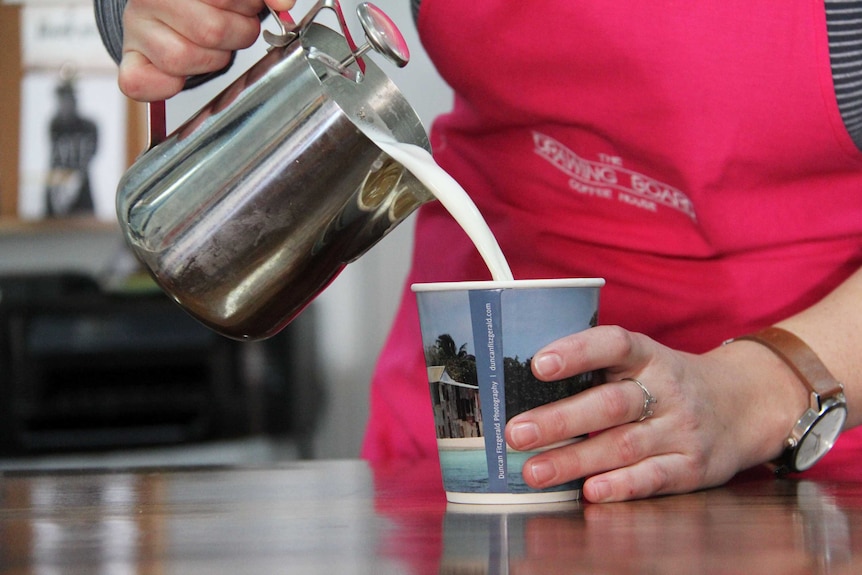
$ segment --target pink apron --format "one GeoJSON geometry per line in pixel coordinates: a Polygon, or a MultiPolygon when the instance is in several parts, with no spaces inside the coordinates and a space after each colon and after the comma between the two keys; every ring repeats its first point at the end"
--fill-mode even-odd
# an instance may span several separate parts
{"type": "MultiPolygon", "coordinates": [[[[823,0],[797,0],[780,4],[734,0],[631,2],[538,2],[423,0],[418,25],[425,47],[456,95],[453,111],[434,122],[432,137],[435,159],[469,191],[497,236],[516,278],[599,276],[608,279],[602,294],[600,322],[642,332],[671,347],[692,352],[706,351],[727,338],[758,329],[813,304],[862,265],[862,156],[842,124],[832,84],[823,0]]],[[[438,204],[423,206],[417,220],[414,262],[392,333],[382,353],[372,386],[371,419],[362,455],[372,460],[436,455],[435,441],[412,282],[489,278],[489,273],[462,231],[438,204]]],[[[838,447],[861,444],[847,432],[838,447]]]]}

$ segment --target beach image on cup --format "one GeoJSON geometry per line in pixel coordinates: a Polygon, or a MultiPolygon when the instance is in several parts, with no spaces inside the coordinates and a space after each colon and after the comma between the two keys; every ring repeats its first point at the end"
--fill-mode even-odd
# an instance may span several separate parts
{"type": "Polygon", "coordinates": [[[597,325],[599,290],[604,281],[600,279],[530,280],[499,282],[472,282],[413,285],[419,307],[420,323],[444,487],[450,501],[465,503],[494,503],[556,501],[580,497],[581,480],[542,490],[534,490],[524,483],[521,471],[524,462],[536,452],[520,452],[507,447],[504,434],[506,422],[519,413],[575,394],[596,383],[597,374],[590,372],[555,382],[544,382],[533,377],[530,361],[537,350],[559,338],[597,325]]]}

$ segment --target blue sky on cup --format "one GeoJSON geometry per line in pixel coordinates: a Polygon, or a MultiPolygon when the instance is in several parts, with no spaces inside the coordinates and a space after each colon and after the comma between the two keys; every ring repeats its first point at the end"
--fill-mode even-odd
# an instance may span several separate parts
{"type": "MultiPolygon", "coordinates": [[[[522,361],[530,357],[543,346],[559,338],[587,328],[595,308],[599,288],[548,288],[542,289],[505,289],[502,297],[503,315],[503,353],[505,357],[517,357],[522,361]]],[[[475,350],[469,313],[469,298],[466,291],[456,292],[419,292],[419,297],[422,326],[423,347],[433,345],[439,335],[449,333],[459,347],[466,342],[468,352],[474,354],[475,350]]]]}

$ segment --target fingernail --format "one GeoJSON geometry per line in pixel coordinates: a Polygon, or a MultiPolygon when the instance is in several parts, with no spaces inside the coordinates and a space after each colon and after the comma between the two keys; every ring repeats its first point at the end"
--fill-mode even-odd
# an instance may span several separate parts
{"type": "Polygon", "coordinates": [[[590,483],[590,501],[597,502],[601,502],[607,500],[612,494],[612,487],[609,481],[593,479],[590,483]]]}
{"type": "Polygon", "coordinates": [[[559,354],[553,352],[549,352],[533,358],[533,368],[537,375],[548,378],[554,376],[562,369],[563,365],[562,359],[559,354]]]}
{"type": "Polygon", "coordinates": [[[543,461],[529,463],[530,472],[534,480],[537,484],[545,484],[556,478],[556,468],[552,461],[545,460],[543,461]]]}
{"type": "Polygon", "coordinates": [[[511,426],[510,433],[510,437],[513,443],[513,447],[519,449],[528,448],[538,442],[539,438],[539,430],[537,424],[530,422],[518,423],[511,426]]]}

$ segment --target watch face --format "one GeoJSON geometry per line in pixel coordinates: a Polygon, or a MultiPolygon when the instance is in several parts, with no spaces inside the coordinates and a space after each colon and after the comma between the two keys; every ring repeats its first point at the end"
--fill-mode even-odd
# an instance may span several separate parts
{"type": "Polygon", "coordinates": [[[829,451],[840,433],[847,415],[845,406],[839,403],[821,415],[805,433],[799,442],[794,459],[794,464],[797,470],[802,471],[811,467],[824,455],[829,451]]]}

